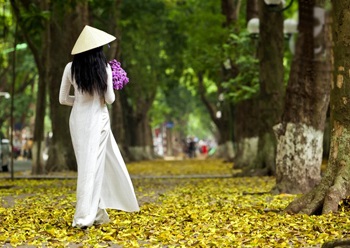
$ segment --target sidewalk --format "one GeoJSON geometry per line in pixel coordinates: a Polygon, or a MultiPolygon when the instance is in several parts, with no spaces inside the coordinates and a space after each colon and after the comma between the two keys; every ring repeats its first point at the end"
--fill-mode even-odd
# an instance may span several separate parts
{"type": "MultiPolygon", "coordinates": [[[[186,159],[180,160],[174,157],[167,157],[162,160],[142,161],[143,167],[139,168],[140,162],[130,163],[127,164],[131,179],[197,179],[231,178],[233,174],[229,168],[220,173],[218,167],[223,166],[227,168],[228,164],[220,164],[215,167],[216,169],[207,171],[206,164],[213,162],[204,160],[203,157],[191,159],[186,159]],[[201,167],[201,170],[193,170],[189,171],[185,168],[190,168],[193,163],[198,164],[195,166],[201,167]]],[[[77,172],[70,171],[58,172],[50,172],[49,174],[41,175],[31,175],[31,160],[14,160],[14,179],[36,179],[40,180],[47,179],[77,179],[77,172]]],[[[11,179],[11,172],[0,172],[0,179],[11,179]]]]}

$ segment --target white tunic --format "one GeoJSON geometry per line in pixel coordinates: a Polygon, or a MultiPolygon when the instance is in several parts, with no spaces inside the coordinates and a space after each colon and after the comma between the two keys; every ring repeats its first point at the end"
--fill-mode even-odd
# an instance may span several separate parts
{"type": "Polygon", "coordinates": [[[69,124],[72,141],[78,166],[77,195],[76,209],[73,221],[73,226],[90,226],[95,223],[102,223],[108,221],[108,216],[105,210],[107,208],[117,209],[130,212],[139,210],[139,206],[136,198],[131,180],[116,142],[110,128],[109,114],[105,102],[109,104],[114,103],[115,97],[112,81],[112,72],[110,66],[107,67],[108,82],[107,90],[103,100],[97,93],[92,96],[87,93],[82,93],[77,87],[75,80],[71,78],[71,62],[66,65],[61,84],[59,96],[59,103],[66,105],[73,106],[70,116],[69,124]],[[74,88],[74,96],[68,95],[72,84],[74,88]]]}

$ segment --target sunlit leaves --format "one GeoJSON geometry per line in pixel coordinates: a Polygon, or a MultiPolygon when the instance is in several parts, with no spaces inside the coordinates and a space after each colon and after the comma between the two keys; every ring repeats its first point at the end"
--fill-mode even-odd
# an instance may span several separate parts
{"type": "Polygon", "coordinates": [[[225,178],[159,178],[166,175],[204,175],[206,170],[211,171],[206,175],[227,175],[230,171],[230,165],[213,160],[202,161],[194,160],[187,160],[180,162],[162,161],[132,164],[128,165],[141,207],[140,212],[128,213],[109,209],[111,223],[100,226],[94,226],[86,230],[82,230],[71,227],[75,201],[75,180],[0,180],[0,244],[23,245],[54,247],[76,246],[81,247],[108,247],[118,245],[125,247],[318,247],[326,241],[350,237],[350,224],[348,208],[342,203],[343,209],[339,213],[320,216],[294,215],[285,214],[282,210],[297,196],[288,194],[274,195],[269,194],[275,183],[275,179],[271,177],[225,178]],[[151,176],[153,171],[156,178],[144,178],[135,176],[151,176]]]}
{"type": "Polygon", "coordinates": [[[174,8],[173,14],[178,21],[181,29],[186,39],[186,49],[183,56],[186,67],[192,67],[196,72],[210,70],[216,71],[220,66],[220,61],[222,58],[221,46],[226,39],[227,33],[222,25],[225,19],[224,15],[221,14],[220,3],[219,1],[194,1],[185,1],[175,9],[174,8]]]}
{"type": "Polygon", "coordinates": [[[231,58],[239,69],[238,75],[234,78],[230,78],[228,81],[223,83],[223,85],[228,91],[228,95],[230,99],[234,102],[239,102],[246,99],[249,99],[258,94],[259,88],[258,65],[258,61],[256,57],[256,50],[254,44],[255,40],[250,37],[247,33],[241,32],[241,35],[230,34],[229,41],[224,47],[227,56],[231,58]]]}
{"type": "Polygon", "coordinates": [[[218,160],[210,160],[210,162],[207,160],[198,160],[170,161],[159,160],[155,161],[147,161],[132,163],[128,164],[128,169],[130,174],[140,176],[153,176],[190,175],[227,175],[231,175],[232,173],[231,169],[232,165],[228,163],[224,163],[218,160]]]}

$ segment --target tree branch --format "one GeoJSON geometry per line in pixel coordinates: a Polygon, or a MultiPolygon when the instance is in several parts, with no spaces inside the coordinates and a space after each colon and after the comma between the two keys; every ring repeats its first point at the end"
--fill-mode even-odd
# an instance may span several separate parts
{"type": "Polygon", "coordinates": [[[212,106],[208,100],[205,95],[205,88],[203,82],[203,73],[201,72],[199,72],[197,76],[198,76],[198,91],[200,95],[202,101],[206,107],[211,117],[211,118],[215,124],[219,127],[220,123],[219,119],[216,118],[216,113],[213,106],[212,106]]]}
{"type": "Polygon", "coordinates": [[[17,94],[19,93],[23,93],[24,91],[27,87],[27,86],[32,85],[33,85],[35,77],[36,76],[33,76],[30,78],[29,79],[27,74],[26,80],[22,80],[24,81],[16,91],[15,93],[17,94]]]}
{"type": "Polygon", "coordinates": [[[34,57],[34,59],[38,68],[41,68],[42,67],[42,63],[41,63],[39,50],[35,45],[31,38],[29,36],[27,32],[25,32],[24,23],[21,16],[22,16],[18,5],[17,5],[15,0],[10,0],[13,11],[16,17],[16,19],[22,32],[21,32],[25,39],[34,57]]]}

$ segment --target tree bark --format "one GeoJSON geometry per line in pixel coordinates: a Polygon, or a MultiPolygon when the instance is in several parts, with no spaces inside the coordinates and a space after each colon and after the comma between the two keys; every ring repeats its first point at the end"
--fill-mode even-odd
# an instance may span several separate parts
{"type": "Polygon", "coordinates": [[[144,134],[145,146],[144,150],[145,150],[146,159],[152,159],[156,157],[155,154],[153,140],[152,130],[148,116],[146,116],[146,118],[144,122],[143,121],[144,127],[144,134]]]}
{"type": "Polygon", "coordinates": [[[69,107],[60,105],[58,101],[58,97],[62,76],[63,70],[66,64],[71,60],[70,55],[71,50],[84,25],[88,23],[88,8],[87,3],[77,3],[76,8],[68,9],[71,5],[65,5],[63,6],[56,2],[52,2],[52,10],[50,29],[50,38],[49,47],[50,53],[48,71],[48,82],[50,82],[49,92],[50,100],[50,113],[52,124],[52,128],[53,136],[49,148],[49,156],[46,167],[48,171],[77,170],[77,166],[69,130],[69,115],[71,111],[69,107]],[[68,11],[70,15],[64,15],[68,11]],[[58,46],[61,52],[57,52],[58,46]]]}
{"type": "MultiPolygon", "coordinates": [[[[118,41],[111,43],[106,55],[108,60],[117,59],[123,66],[123,62],[121,59],[121,50],[122,34],[121,29],[119,23],[121,16],[121,6],[122,0],[117,0],[110,4],[110,11],[108,12],[109,16],[100,20],[105,22],[101,24],[105,26],[107,32],[116,36],[118,41]],[[110,20],[116,20],[111,22],[110,20]]],[[[125,162],[130,160],[127,150],[126,142],[125,131],[123,124],[125,120],[123,117],[123,111],[125,111],[122,104],[121,95],[124,94],[124,90],[120,91],[115,90],[115,94],[116,98],[110,109],[111,121],[111,129],[116,140],[121,153],[125,162]]]]}
{"type": "Polygon", "coordinates": [[[258,132],[256,120],[256,116],[258,115],[258,106],[256,97],[248,100],[243,101],[237,104],[235,110],[235,125],[235,135],[236,153],[233,161],[234,163],[234,169],[240,169],[251,168],[254,164],[257,155],[258,143],[258,132]]]}
{"type": "Polygon", "coordinates": [[[296,53],[292,65],[291,74],[287,89],[284,113],[282,118],[282,122],[274,127],[278,141],[276,162],[277,166],[276,177],[276,188],[278,192],[289,193],[305,193],[312,189],[320,180],[320,172],[323,154],[323,137],[327,110],[329,102],[330,80],[329,49],[326,49],[326,44],[330,44],[325,40],[325,21],[324,9],[315,6],[315,1],[299,1],[299,33],[296,45],[296,53]],[[317,22],[312,21],[317,18],[317,22]],[[315,22],[318,26],[313,26],[315,22]],[[318,33],[315,32],[320,29],[318,33]],[[318,44],[316,47],[316,40],[318,44]]]}
{"type": "Polygon", "coordinates": [[[333,48],[334,59],[332,60],[334,64],[333,77],[331,85],[331,99],[330,103],[331,119],[331,145],[328,165],[326,171],[319,184],[313,190],[292,202],[286,209],[287,212],[296,213],[315,214],[320,213],[325,214],[337,211],[339,202],[350,194],[350,160],[349,153],[350,145],[349,141],[350,137],[350,121],[348,117],[350,114],[350,103],[349,99],[350,91],[350,74],[349,76],[350,62],[348,59],[350,55],[350,49],[349,42],[350,32],[344,23],[350,22],[350,1],[340,0],[338,1],[333,1],[333,16],[332,20],[333,38],[334,50],[333,48]]]}
{"type": "Polygon", "coordinates": [[[34,133],[33,137],[32,156],[32,175],[45,174],[45,166],[42,154],[43,154],[44,128],[44,123],[46,104],[46,84],[45,79],[47,75],[46,69],[42,69],[44,70],[39,71],[39,75],[38,88],[36,105],[35,118],[34,133]]]}
{"type": "Polygon", "coordinates": [[[225,15],[226,19],[225,25],[228,26],[230,26],[238,19],[241,2],[241,0],[221,0],[221,6],[222,14],[225,15]]]}
{"type": "Polygon", "coordinates": [[[156,92],[156,88],[154,88],[152,92],[148,92],[148,96],[144,95],[143,97],[138,99],[135,107],[131,106],[127,99],[128,97],[128,90],[125,90],[121,96],[122,103],[124,116],[124,121],[125,139],[127,147],[127,155],[130,160],[135,161],[152,158],[153,148],[151,152],[149,147],[153,147],[153,141],[149,141],[149,130],[147,130],[147,123],[149,122],[147,114],[154,100],[156,92]]]}
{"type": "Polygon", "coordinates": [[[260,69],[259,77],[260,85],[259,108],[259,135],[258,154],[256,160],[254,169],[270,175],[275,173],[275,164],[276,142],[272,127],[280,121],[283,106],[284,96],[283,73],[283,47],[284,42],[283,29],[283,16],[281,12],[270,12],[263,0],[259,0],[259,12],[260,28],[258,46],[258,54],[260,69]]]}
{"type": "Polygon", "coordinates": [[[129,161],[130,160],[129,156],[129,152],[127,152],[128,148],[127,147],[126,129],[124,127],[124,121],[127,121],[123,118],[125,109],[124,109],[122,104],[122,100],[121,100],[123,92],[115,91],[116,99],[112,106],[110,113],[111,113],[111,128],[114,136],[116,140],[121,153],[125,161],[129,161]]]}
{"type": "Polygon", "coordinates": [[[247,24],[249,20],[253,18],[257,18],[259,14],[258,9],[258,0],[247,0],[246,9],[246,18],[247,24]]]}
{"type": "MultiPolygon", "coordinates": [[[[235,156],[234,143],[234,115],[233,117],[235,106],[229,99],[225,99],[225,92],[221,89],[218,93],[219,99],[220,101],[220,94],[222,94],[224,99],[220,103],[221,118],[216,118],[215,123],[220,134],[220,139],[218,143],[217,155],[225,160],[223,161],[232,162],[235,156]]],[[[224,14],[226,18],[226,22],[222,25],[227,28],[228,32],[234,32],[238,29],[237,20],[238,20],[241,6],[241,0],[221,0],[221,6],[222,14],[224,14]]],[[[230,63],[229,69],[222,65],[221,67],[222,75],[222,81],[224,82],[229,80],[229,79],[237,77],[239,70],[236,64],[229,57],[230,63]]],[[[222,88],[221,84],[219,88],[222,88]]]]}
{"type": "MultiPolygon", "coordinates": [[[[259,124],[257,120],[256,116],[258,116],[258,103],[256,97],[240,102],[235,106],[234,121],[235,152],[233,169],[240,169],[249,168],[253,167],[257,154],[258,142],[258,128],[259,124]]],[[[258,0],[248,0],[246,6],[246,22],[248,23],[249,20],[258,16],[258,0]]]]}

